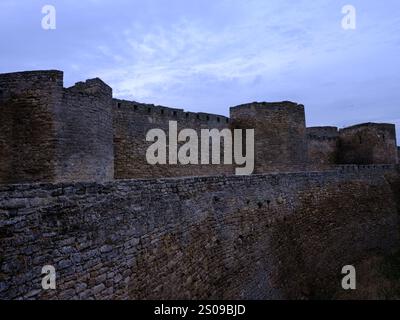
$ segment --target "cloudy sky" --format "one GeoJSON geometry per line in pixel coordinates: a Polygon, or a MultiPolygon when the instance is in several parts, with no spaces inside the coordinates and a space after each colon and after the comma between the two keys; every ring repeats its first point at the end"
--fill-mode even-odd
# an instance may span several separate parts
{"type": "Polygon", "coordinates": [[[291,100],[306,105],[307,125],[336,125],[341,127],[360,122],[396,122],[400,141],[400,2],[396,0],[318,0],[113,0],[48,1],[26,0],[0,0],[0,72],[45,69],[57,69],[65,71],[65,87],[88,78],[99,77],[112,86],[116,97],[186,109],[227,115],[230,106],[253,101],[274,101],[291,100]],[[343,30],[342,25],[342,6],[350,4],[356,8],[357,22],[355,30],[343,30]],[[56,30],[42,30],[42,7],[48,3],[56,8],[56,30]]]}

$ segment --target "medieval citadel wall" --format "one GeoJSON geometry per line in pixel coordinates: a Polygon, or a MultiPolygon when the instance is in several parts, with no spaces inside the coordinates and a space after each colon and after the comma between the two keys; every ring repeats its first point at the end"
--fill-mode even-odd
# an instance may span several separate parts
{"type": "Polygon", "coordinates": [[[397,149],[395,125],[393,124],[364,123],[339,130],[339,163],[344,164],[396,164],[397,160],[396,147],[397,149]]]}
{"type": "MultiPolygon", "coordinates": [[[[149,164],[146,159],[146,150],[155,142],[146,142],[146,136],[147,132],[152,129],[162,129],[167,135],[167,141],[168,143],[169,121],[177,121],[178,132],[183,129],[193,129],[197,131],[199,139],[199,151],[200,149],[200,129],[220,129],[229,128],[229,119],[223,116],[211,114],[186,112],[180,109],[176,109],[122,100],[114,99],[113,104],[114,138],[115,174],[116,179],[171,177],[178,176],[199,176],[219,174],[233,174],[233,169],[232,165],[223,165],[223,145],[221,145],[221,165],[200,165],[200,151],[199,154],[199,165],[168,164],[168,158],[166,166],[161,164],[153,165],[149,164]]],[[[184,145],[184,142],[180,142],[178,146],[184,145]]]]}
{"type": "Polygon", "coordinates": [[[237,106],[230,109],[231,122],[233,128],[246,129],[255,129],[255,173],[261,173],[277,171],[298,171],[304,170],[307,164],[307,146],[305,120],[304,106],[291,102],[279,102],[275,103],[253,103],[237,106]]]}
{"type": "Polygon", "coordinates": [[[306,129],[307,135],[308,161],[310,169],[323,169],[331,167],[338,163],[338,143],[339,133],[337,127],[327,127],[309,127],[306,129]]]}
{"type": "MultiPolygon", "coordinates": [[[[0,186],[0,299],[28,298],[75,299],[81,298],[112,299],[232,299],[295,298],[328,297],[341,286],[341,268],[348,263],[357,266],[358,261],[374,253],[386,253],[397,247],[399,239],[397,200],[400,196],[391,186],[399,184],[399,168],[392,166],[344,166],[331,171],[244,176],[118,181],[102,184],[91,183],[10,185],[0,186]],[[58,289],[47,291],[41,289],[41,268],[48,264],[56,266],[58,289]]],[[[369,285],[358,279],[358,289],[369,285]]]]}

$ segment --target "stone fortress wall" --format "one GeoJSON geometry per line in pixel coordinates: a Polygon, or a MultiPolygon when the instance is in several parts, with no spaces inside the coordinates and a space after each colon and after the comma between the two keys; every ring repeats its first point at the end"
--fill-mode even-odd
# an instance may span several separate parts
{"type": "MultiPolygon", "coordinates": [[[[146,160],[146,151],[153,142],[146,141],[146,133],[152,129],[161,129],[168,133],[169,129],[169,121],[176,121],[178,132],[183,129],[195,129],[200,140],[200,130],[214,128],[219,130],[230,128],[229,119],[223,116],[203,113],[186,112],[180,109],[176,109],[139,103],[116,99],[113,99],[114,143],[115,171],[115,178],[118,179],[185,176],[211,175],[218,174],[233,174],[233,167],[228,165],[201,165],[199,160],[199,165],[185,165],[177,164],[155,165],[148,164],[146,160]]],[[[223,153],[223,147],[220,152],[223,153]]]]}
{"type": "MultiPolygon", "coordinates": [[[[90,183],[7,185],[0,186],[0,299],[275,299],[334,298],[335,293],[341,290],[341,268],[345,265],[358,265],[363,259],[375,254],[388,254],[399,246],[400,170],[392,165],[366,166],[346,166],[326,171],[243,176],[224,176],[138,180],[119,180],[102,184],[90,183]],[[57,289],[45,291],[41,287],[41,268],[45,265],[54,265],[57,273],[57,289]]],[[[358,290],[369,290],[369,278],[358,277],[357,285],[358,290]]]]}
{"type": "MultiPolygon", "coordinates": [[[[305,128],[304,106],[290,102],[249,104],[231,108],[230,118],[114,99],[111,88],[97,78],[78,83],[70,88],[63,88],[63,74],[59,71],[36,71],[0,75],[0,246],[0,299],[246,299],[334,297],[340,285],[341,266],[357,263],[373,254],[385,254],[397,249],[399,244],[400,174],[397,159],[394,126],[383,124],[364,124],[341,130],[334,127],[305,128]],[[145,162],[146,132],[153,128],[168,129],[168,121],[177,121],[179,128],[255,129],[255,175],[234,177],[232,166],[150,166],[145,162]],[[41,287],[41,267],[54,264],[57,274],[57,290],[44,291],[41,287]]],[[[369,287],[361,278],[357,287],[369,287]]]]}
{"type": "Polygon", "coordinates": [[[34,71],[5,74],[0,74],[0,107],[2,111],[0,122],[0,183],[84,181],[109,181],[115,179],[150,178],[226,174],[233,174],[233,167],[229,165],[149,165],[146,160],[146,150],[153,142],[146,142],[146,134],[150,129],[159,128],[168,132],[169,121],[177,121],[178,129],[191,128],[198,132],[202,129],[255,129],[255,173],[298,171],[322,169],[341,164],[397,164],[395,125],[367,123],[339,130],[333,127],[306,128],[304,106],[291,102],[267,103],[251,103],[230,108],[230,118],[219,115],[188,112],[182,110],[127,101],[112,98],[112,89],[98,78],[80,82],[70,88],[63,88],[63,73],[59,71],[34,71]]]}

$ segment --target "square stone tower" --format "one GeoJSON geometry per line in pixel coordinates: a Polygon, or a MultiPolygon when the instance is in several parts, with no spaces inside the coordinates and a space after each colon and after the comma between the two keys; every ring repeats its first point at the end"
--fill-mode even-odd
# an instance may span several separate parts
{"type": "Polygon", "coordinates": [[[112,98],[112,89],[99,79],[93,79],[83,83],[79,83],[70,88],[63,88],[63,72],[52,70],[0,74],[0,183],[51,182],[78,181],[104,181],[113,179],[113,136],[111,102],[112,98]]]}

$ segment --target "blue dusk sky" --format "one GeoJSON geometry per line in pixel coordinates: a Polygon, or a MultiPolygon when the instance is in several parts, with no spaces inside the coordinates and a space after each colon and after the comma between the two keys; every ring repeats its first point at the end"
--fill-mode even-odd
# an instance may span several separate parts
{"type": "Polygon", "coordinates": [[[362,122],[396,122],[400,142],[400,0],[394,0],[318,0],[113,0],[47,1],[25,0],[0,0],[0,72],[51,69],[64,70],[65,87],[88,78],[99,77],[113,87],[115,97],[196,111],[228,115],[230,106],[255,101],[275,101],[290,100],[306,105],[307,126],[326,125],[346,126],[362,122]],[[56,10],[56,30],[44,30],[41,25],[43,5],[53,5],[56,10]],[[356,30],[342,29],[342,7],[349,4],[356,8],[356,30]]]}

